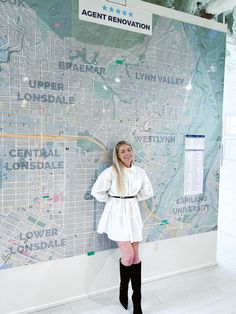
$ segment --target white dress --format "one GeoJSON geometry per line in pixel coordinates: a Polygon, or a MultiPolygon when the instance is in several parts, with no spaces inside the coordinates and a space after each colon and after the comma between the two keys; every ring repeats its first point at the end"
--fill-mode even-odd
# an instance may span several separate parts
{"type": "Polygon", "coordinates": [[[111,240],[116,241],[130,241],[131,243],[135,242],[142,241],[142,230],[143,226],[138,201],[142,201],[153,196],[153,191],[151,183],[144,170],[137,166],[133,165],[129,168],[124,167],[125,191],[126,191],[125,196],[135,196],[137,197],[128,199],[114,198],[108,195],[119,196],[117,189],[117,181],[116,179],[117,175],[112,166],[104,170],[98,177],[92,188],[91,193],[99,202],[106,202],[104,210],[99,222],[97,230],[98,233],[106,233],[111,240]]]}

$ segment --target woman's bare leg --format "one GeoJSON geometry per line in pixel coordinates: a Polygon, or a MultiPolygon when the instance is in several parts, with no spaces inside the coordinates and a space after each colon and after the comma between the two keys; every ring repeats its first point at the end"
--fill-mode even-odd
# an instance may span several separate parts
{"type": "Polygon", "coordinates": [[[133,243],[132,243],[134,255],[133,262],[133,264],[137,264],[140,263],[139,250],[139,242],[135,242],[133,243]]]}
{"type": "Polygon", "coordinates": [[[121,263],[125,266],[129,266],[133,264],[134,256],[134,248],[132,244],[128,241],[117,241],[117,243],[122,253],[121,263]]]}

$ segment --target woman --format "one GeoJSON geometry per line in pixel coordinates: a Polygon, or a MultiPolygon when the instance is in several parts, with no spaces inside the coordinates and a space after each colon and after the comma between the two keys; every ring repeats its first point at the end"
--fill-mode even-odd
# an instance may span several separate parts
{"type": "Polygon", "coordinates": [[[120,260],[120,293],[119,300],[126,310],[128,306],[128,287],[130,279],[133,291],[132,300],[133,302],[134,314],[142,314],[141,303],[141,263],[139,255],[139,242],[142,241],[142,220],[138,204],[138,202],[152,197],[153,193],[151,183],[143,169],[133,164],[134,154],[131,144],[126,141],[119,141],[113,152],[113,165],[102,172],[97,179],[92,189],[91,193],[99,202],[106,202],[104,210],[98,225],[97,233],[106,233],[111,240],[116,241],[122,253],[122,257],[120,260]]]}

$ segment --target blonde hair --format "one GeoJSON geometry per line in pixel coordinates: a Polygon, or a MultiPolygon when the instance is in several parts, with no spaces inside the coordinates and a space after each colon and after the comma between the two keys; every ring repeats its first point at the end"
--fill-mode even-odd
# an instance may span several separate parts
{"type": "Polygon", "coordinates": [[[123,196],[125,192],[124,175],[124,166],[118,156],[120,146],[124,145],[128,145],[133,151],[132,145],[128,142],[124,140],[122,140],[117,143],[113,151],[113,168],[115,171],[117,175],[117,181],[118,193],[122,196],[123,196]]]}

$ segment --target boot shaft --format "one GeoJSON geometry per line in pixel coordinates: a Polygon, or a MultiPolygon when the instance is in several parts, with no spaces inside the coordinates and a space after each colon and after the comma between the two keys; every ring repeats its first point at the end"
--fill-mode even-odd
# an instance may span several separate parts
{"type": "Polygon", "coordinates": [[[120,302],[125,309],[127,309],[128,305],[128,291],[129,283],[131,276],[132,269],[132,265],[130,266],[126,266],[121,263],[121,258],[120,260],[120,289],[119,298],[120,302]]]}
{"type": "Polygon", "coordinates": [[[141,292],[141,262],[138,264],[133,264],[133,266],[131,278],[131,283],[133,291],[132,299],[133,303],[133,309],[134,309],[133,313],[136,314],[142,314],[141,303],[141,297],[142,299],[141,292]]]}
{"type": "Polygon", "coordinates": [[[131,282],[133,290],[141,289],[141,260],[140,263],[136,264],[133,264],[132,267],[131,282]]]}
{"type": "Polygon", "coordinates": [[[133,266],[134,265],[126,266],[121,263],[121,258],[120,261],[120,280],[122,285],[128,285],[131,278],[133,266]]]}

